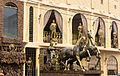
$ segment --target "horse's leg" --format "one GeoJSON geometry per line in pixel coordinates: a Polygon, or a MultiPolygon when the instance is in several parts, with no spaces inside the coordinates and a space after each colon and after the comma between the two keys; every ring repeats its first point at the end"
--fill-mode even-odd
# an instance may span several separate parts
{"type": "Polygon", "coordinates": [[[67,68],[69,68],[65,63],[61,61],[60,63],[64,65],[65,69],[63,70],[67,70],[67,68]]]}
{"type": "Polygon", "coordinates": [[[80,58],[77,54],[76,57],[79,63],[80,67],[82,71],[86,71],[85,70],[82,65],[80,58]]]}
{"type": "Polygon", "coordinates": [[[88,56],[90,56],[85,59],[89,62],[91,58],[91,54],[90,54],[89,50],[87,50],[88,56]]]}
{"type": "Polygon", "coordinates": [[[101,55],[100,57],[100,52],[97,48],[97,51],[96,58],[98,58],[98,61],[96,65],[95,66],[95,70],[96,68],[100,63],[101,55]]]}
{"type": "Polygon", "coordinates": [[[102,58],[100,56],[100,52],[97,48],[97,55],[96,56],[100,58],[102,58]]]}
{"type": "Polygon", "coordinates": [[[69,68],[67,64],[69,59],[67,57],[64,64],[65,66],[65,70],[69,70],[69,68]]]}
{"type": "Polygon", "coordinates": [[[71,65],[69,67],[70,70],[73,70],[73,62],[76,61],[76,58],[73,58],[69,59],[69,60],[67,64],[67,65],[71,65]]]}
{"type": "Polygon", "coordinates": [[[98,57],[97,56],[98,60],[96,65],[95,66],[95,70],[96,68],[100,63],[100,59],[102,58],[98,57]]]}
{"type": "Polygon", "coordinates": [[[64,70],[67,70],[68,68],[67,64],[66,66],[66,60],[67,62],[68,58],[63,52],[61,55],[61,58],[60,63],[64,66],[64,70]]]}
{"type": "Polygon", "coordinates": [[[69,70],[70,70],[70,68],[68,64],[69,64],[71,59],[70,58],[67,60],[66,61],[65,65],[68,67],[64,69],[69,70]]]}
{"type": "Polygon", "coordinates": [[[70,62],[70,68],[69,66],[70,70],[73,70],[73,62],[70,62]]]}

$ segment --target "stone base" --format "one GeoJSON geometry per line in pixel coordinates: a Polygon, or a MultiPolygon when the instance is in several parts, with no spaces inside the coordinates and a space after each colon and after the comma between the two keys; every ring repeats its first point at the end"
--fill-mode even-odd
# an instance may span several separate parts
{"type": "Polygon", "coordinates": [[[80,71],[42,71],[40,72],[40,76],[100,76],[102,72],[103,71],[92,70],[90,71],[84,71],[86,72],[80,71]]]}

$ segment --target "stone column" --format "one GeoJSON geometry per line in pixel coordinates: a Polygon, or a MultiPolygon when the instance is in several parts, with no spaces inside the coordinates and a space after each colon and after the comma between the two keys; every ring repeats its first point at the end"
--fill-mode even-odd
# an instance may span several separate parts
{"type": "Polygon", "coordinates": [[[69,16],[70,12],[68,8],[67,12],[68,16],[67,14],[67,44],[70,44],[71,38],[72,38],[71,33],[71,28],[72,30],[71,25],[71,17],[69,16]]]}
{"type": "MultiPolygon", "coordinates": [[[[23,76],[25,76],[25,62],[23,65],[23,76]]],[[[26,50],[25,49],[24,47],[24,54],[26,50]]]]}
{"type": "MultiPolygon", "coordinates": [[[[39,32],[38,36],[39,34],[38,41],[41,43],[43,43],[43,33],[44,29],[43,31],[45,25],[43,24],[44,22],[44,15],[45,15],[47,11],[40,10],[40,8],[39,9],[40,14],[39,12],[40,19],[39,22],[39,32]],[[40,15],[41,15],[41,16],[40,17],[40,15]]],[[[40,6],[39,7],[43,8],[44,7],[40,6]]]]}
{"type": "Polygon", "coordinates": [[[120,26],[120,23],[117,23],[118,31],[118,49],[120,49],[120,29],[118,28],[120,28],[119,24],[120,26]]]}
{"type": "MultiPolygon", "coordinates": [[[[62,38],[63,36],[63,42],[61,43],[66,44],[67,44],[67,41],[68,39],[67,40],[68,36],[67,30],[68,26],[67,28],[68,20],[66,16],[66,15],[61,14],[63,19],[63,31],[62,36],[63,34],[62,38]]],[[[65,13],[65,12],[64,11],[64,13],[65,13]]]]}
{"type": "Polygon", "coordinates": [[[28,4],[24,2],[24,24],[23,29],[24,27],[23,32],[23,41],[25,42],[29,42],[29,6],[26,5],[28,4]]]}
{"type": "Polygon", "coordinates": [[[38,47],[36,50],[36,76],[40,76],[40,67],[38,66],[40,66],[39,62],[40,50],[38,47]]]}
{"type": "Polygon", "coordinates": [[[42,40],[40,35],[42,34],[41,31],[41,24],[42,26],[41,21],[42,17],[41,19],[42,14],[41,16],[40,4],[38,4],[38,23],[37,27],[38,25],[37,31],[38,29],[37,34],[37,42],[41,42],[43,39],[42,40]]]}
{"type": "Polygon", "coordinates": [[[105,24],[106,22],[105,27],[105,32],[106,36],[105,41],[106,43],[105,44],[107,48],[110,48],[111,46],[111,28],[110,28],[112,24],[110,20],[111,19],[107,19],[106,21],[105,19],[105,24]]]}

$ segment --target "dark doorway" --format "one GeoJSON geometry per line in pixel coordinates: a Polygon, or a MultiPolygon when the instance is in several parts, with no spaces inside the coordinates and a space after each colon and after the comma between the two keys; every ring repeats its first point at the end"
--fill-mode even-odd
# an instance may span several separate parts
{"type": "Polygon", "coordinates": [[[25,76],[31,76],[35,76],[35,71],[36,67],[35,69],[36,65],[36,49],[34,48],[26,48],[26,61],[30,60],[29,59],[30,57],[32,62],[31,65],[31,71],[28,70],[28,64],[26,62],[25,67],[25,76]],[[29,75],[28,74],[29,72],[29,75]]]}

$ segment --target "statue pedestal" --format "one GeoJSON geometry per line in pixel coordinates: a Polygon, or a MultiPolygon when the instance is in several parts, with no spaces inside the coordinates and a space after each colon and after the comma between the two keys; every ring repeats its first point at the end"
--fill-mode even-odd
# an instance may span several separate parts
{"type": "Polygon", "coordinates": [[[86,72],[80,71],[42,71],[40,72],[40,76],[100,76],[102,74],[100,73],[104,73],[102,71],[92,70],[90,71],[84,71],[86,72]]]}

